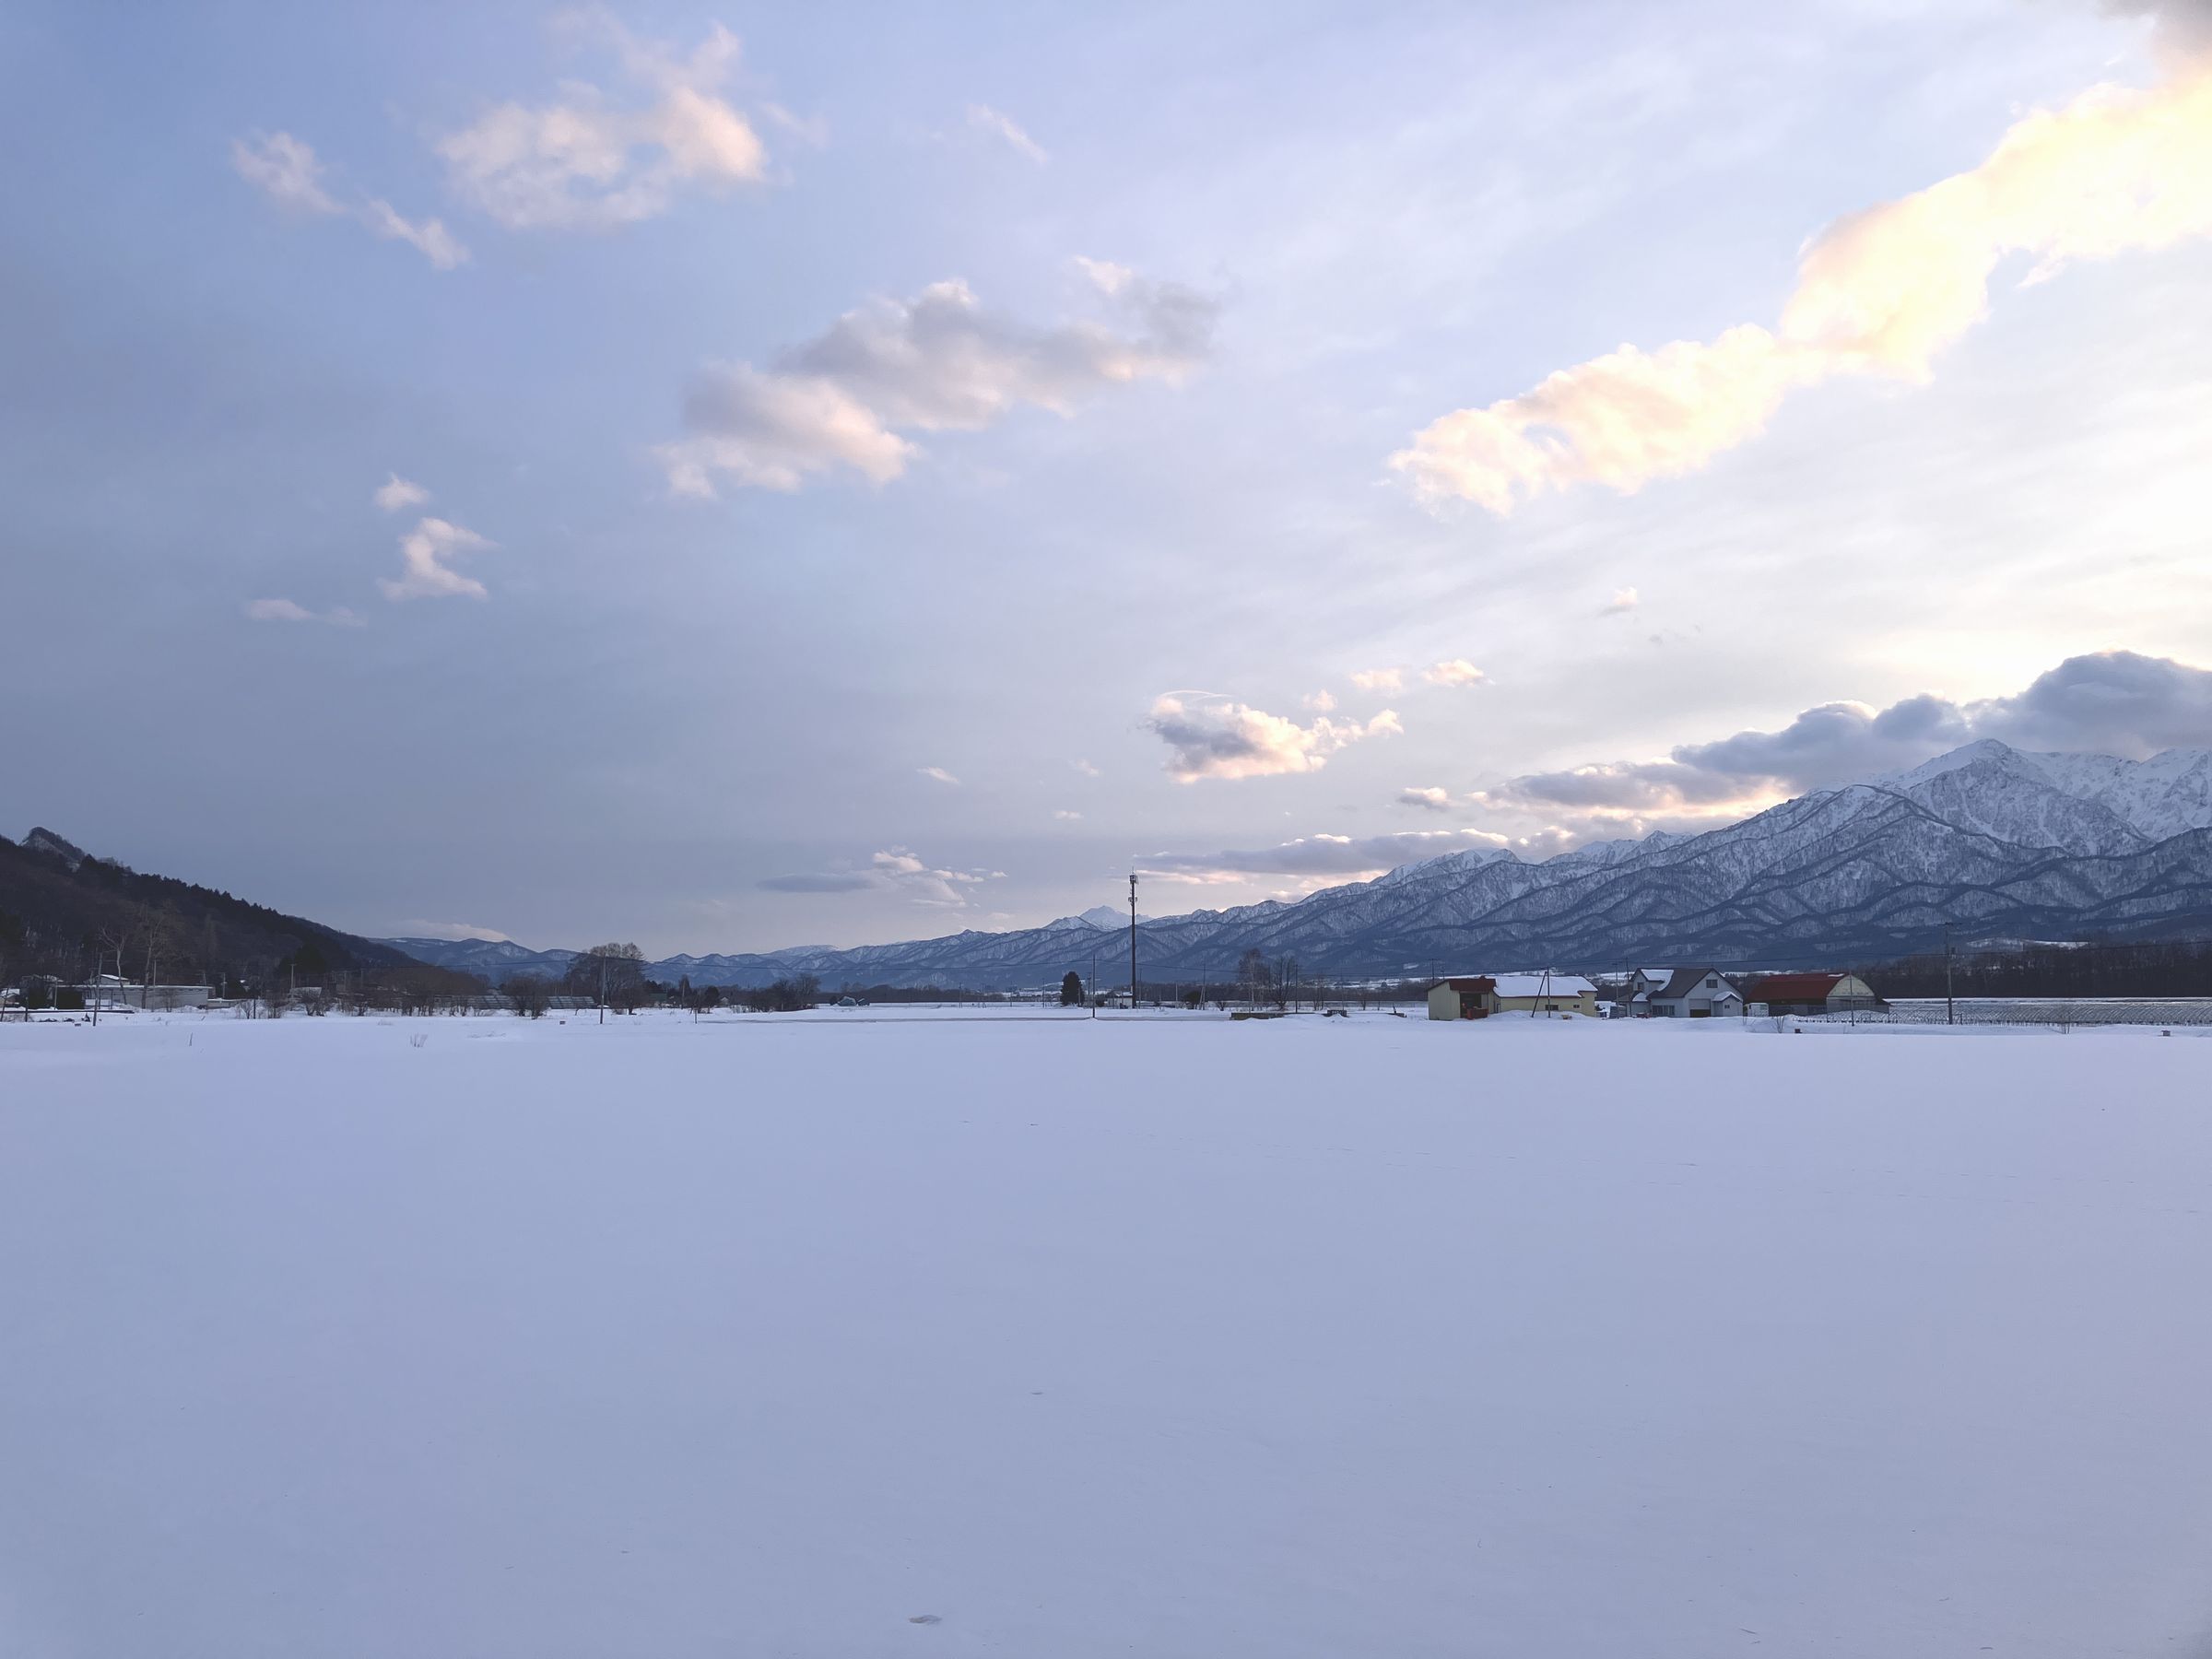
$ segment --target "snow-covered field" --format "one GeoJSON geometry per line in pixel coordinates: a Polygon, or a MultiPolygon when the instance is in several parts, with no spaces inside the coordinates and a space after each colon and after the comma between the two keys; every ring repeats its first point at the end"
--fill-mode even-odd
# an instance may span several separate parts
{"type": "Polygon", "coordinates": [[[1587,1656],[2212,1656],[2212,1039],[2152,1031],[1755,1030],[1652,1022],[880,1018],[778,1020],[192,1019],[0,1027],[0,1652],[11,1659],[698,1658],[739,1655],[1587,1656]]]}

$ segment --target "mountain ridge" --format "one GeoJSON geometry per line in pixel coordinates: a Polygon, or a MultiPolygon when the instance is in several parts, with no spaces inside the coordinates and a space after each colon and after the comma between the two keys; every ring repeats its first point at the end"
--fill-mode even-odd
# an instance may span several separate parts
{"type": "MultiPolygon", "coordinates": [[[[1949,923],[1964,935],[2150,936],[2212,924],[2212,751],[2171,748],[2139,762],[2112,756],[2034,753],[1983,739],[1900,773],[1806,793],[1747,818],[1695,835],[1659,831],[1637,841],[1598,842],[1532,863],[1505,849],[1464,849],[1304,897],[1139,921],[1139,972],[1166,981],[1228,978],[1245,949],[1298,956],[1308,968],[1349,977],[1422,975],[1480,964],[1605,968],[1641,959],[1698,959],[1737,967],[1874,959],[1928,947],[1949,923]]],[[[1021,988],[1084,970],[1110,905],[1032,928],[836,949],[811,947],[675,958],[648,967],[654,976],[747,986],[803,971],[831,983],[1021,988]]],[[[440,941],[403,941],[411,953],[448,965],[440,941]]]]}
{"type": "Polygon", "coordinates": [[[281,967],[307,977],[327,971],[393,973],[411,971],[441,984],[449,978],[441,964],[429,964],[385,942],[364,937],[176,877],[140,872],[112,859],[91,854],[50,830],[37,826],[18,843],[0,835],[0,960],[11,972],[40,971],[75,979],[124,953],[121,966],[133,975],[152,968],[169,982],[218,983],[239,977],[263,983],[281,967]]]}

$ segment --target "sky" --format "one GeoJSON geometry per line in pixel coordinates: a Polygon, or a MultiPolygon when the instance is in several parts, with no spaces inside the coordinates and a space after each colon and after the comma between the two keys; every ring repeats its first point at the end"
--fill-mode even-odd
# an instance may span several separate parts
{"type": "Polygon", "coordinates": [[[653,955],[878,941],[1031,924],[1123,898],[1134,866],[1153,915],[1295,894],[1474,844],[1540,856],[1594,839],[1703,827],[1978,737],[2137,755],[2212,736],[2212,7],[2201,0],[1359,6],[65,6],[29,1],[0,14],[10,210],[0,220],[0,640],[15,717],[0,728],[0,830],[45,825],[97,852],[367,934],[509,936],[537,947],[633,938],[653,955]]]}

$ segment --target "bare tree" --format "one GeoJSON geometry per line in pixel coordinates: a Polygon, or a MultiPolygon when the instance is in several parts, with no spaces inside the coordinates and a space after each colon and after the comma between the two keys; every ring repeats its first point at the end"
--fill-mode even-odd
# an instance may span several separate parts
{"type": "Polygon", "coordinates": [[[595,998],[603,1019],[609,1006],[623,1011],[632,1011],[644,1001],[643,953],[636,944],[609,942],[582,953],[571,961],[563,983],[573,994],[595,998]]]}
{"type": "Polygon", "coordinates": [[[112,926],[103,926],[99,932],[92,979],[93,993],[96,1002],[100,999],[100,982],[106,959],[112,955],[116,962],[116,977],[119,982],[124,975],[124,960],[125,952],[134,938],[133,930],[125,924],[118,924],[112,926]]]}
{"type": "Polygon", "coordinates": [[[523,974],[509,979],[500,987],[514,1012],[532,1018],[543,1018],[549,1006],[552,986],[550,982],[537,974],[523,974]]]}
{"type": "Polygon", "coordinates": [[[1247,1006],[1256,1007],[1268,991],[1270,983],[1270,971],[1266,959],[1257,947],[1250,947],[1241,955],[1238,966],[1238,982],[1247,1006]]]}

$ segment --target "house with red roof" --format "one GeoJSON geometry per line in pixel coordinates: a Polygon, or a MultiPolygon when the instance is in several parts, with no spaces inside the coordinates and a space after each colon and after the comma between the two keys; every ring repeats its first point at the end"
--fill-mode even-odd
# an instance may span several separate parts
{"type": "Polygon", "coordinates": [[[1766,974],[1748,981],[1742,989],[1747,1005],[1763,1005],[1767,1013],[1799,1015],[1875,1010],[1887,1006],[1865,980],[1852,973],[1833,971],[1803,971],[1766,974]]]}

